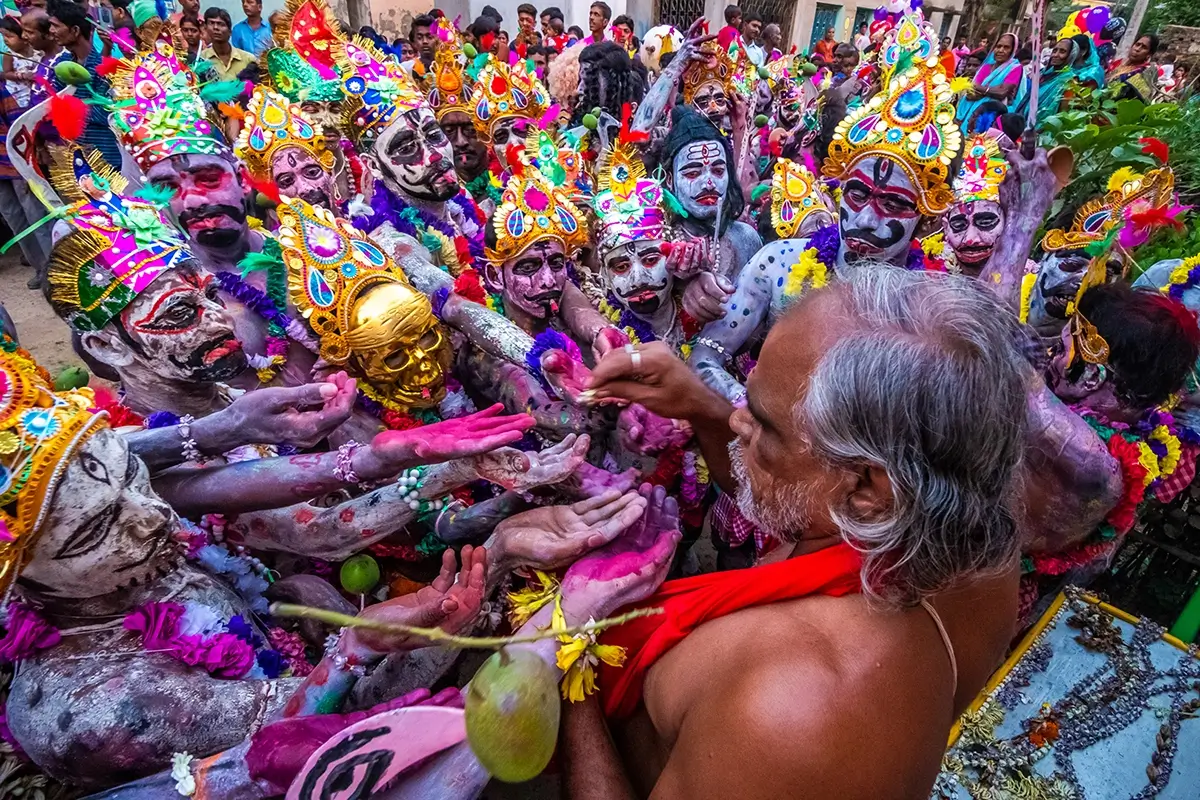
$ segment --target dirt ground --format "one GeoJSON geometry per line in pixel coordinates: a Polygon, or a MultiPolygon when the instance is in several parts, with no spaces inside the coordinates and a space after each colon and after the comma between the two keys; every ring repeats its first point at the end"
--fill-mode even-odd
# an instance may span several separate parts
{"type": "Polygon", "coordinates": [[[40,291],[28,289],[26,283],[33,273],[32,268],[22,265],[20,254],[14,249],[0,256],[0,300],[15,323],[20,344],[31,352],[38,361],[53,375],[68,366],[83,364],[74,354],[71,347],[69,329],[53,312],[40,291]]]}

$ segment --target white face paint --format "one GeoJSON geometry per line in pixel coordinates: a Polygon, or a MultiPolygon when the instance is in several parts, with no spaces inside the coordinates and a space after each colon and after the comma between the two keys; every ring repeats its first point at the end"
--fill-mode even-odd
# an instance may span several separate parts
{"type": "Polygon", "coordinates": [[[954,251],[958,263],[965,274],[975,277],[981,273],[990,259],[995,246],[1005,228],[1005,215],[999,203],[985,199],[953,205],[945,217],[943,228],[947,245],[954,251]]]}
{"type": "Polygon", "coordinates": [[[604,254],[602,275],[607,288],[617,297],[621,304],[640,317],[648,319],[669,303],[673,280],[666,267],[667,261],[661,250],[662,241],[654,238],[622,245],[604,254]]]}
{"type": "Polygon", "coordinates": [[[372,157],[380,177],[390,190],[423,200],[444,201],[454,196],[461,188],[455,171],[452,146],[429,108],[423,105],[417,109],[398,114],[378,138],[372,150],[372,157]]]}
{"type": "Polygon", "coordinates": [[[849,263],[863,259],[888,261],[902,266],[920,216],[917,207],[917,189],[904,170],[891,159],[880,157],[867,157],[858,162],[843,182],[843,192],[839,208],[841,240],[840,262],[849,263]]]}
{"type": "Polygon", "coordinates": [[[58,597],[81,598],[97,597],[159,577],[177,566],[181,552],[172,537],[179,529],[179,520],[174,511],[151,488],[147,466],[128,449],[123,436],[104,428],[90,437],[70,460],[54,495],[41,534],[31,548],[29,561],[20,574],[35,589],[58,597]]]}
{"type": "Polygon", "coordinates": [[[729,180],[728,166],[724,147],[717,140],[702,140],[685,145],[675,157],[672,167],[672,183],[673,189],[682,206],[693,217],[704,220],[715,220],[720,204],[724,202],[729,180]]]}
{"type": "Polygon", "coordinates": [[[1074,300],[1080,284],[1090,262],[1088,255],[1082,250],[1065,250],[1048,253],[1041,262],[1037,279],[1030,297],[1028,323],[1044,336],[1055,336],[1065,324],[1068,303],[1074,300]]]}

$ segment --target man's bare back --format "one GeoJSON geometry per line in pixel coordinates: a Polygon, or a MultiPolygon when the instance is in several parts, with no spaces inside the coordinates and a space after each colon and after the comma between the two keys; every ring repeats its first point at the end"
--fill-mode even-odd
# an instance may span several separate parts
{"type": "Polygon", "coordinates": [[[744,797],[869,798],[927,798],[954,718],[963,711],[1001,661],[1016,625],[1017,574],[1015,570],[932,601],[954,646],[959,674],[955,698],[949,697],[953,679],[949,658],[931,616],[921,607],[893,611],[871,608],[863,595],[806,598],[747,609],[702,625],[655,664],[644,683],[645,706],[613,732],[637,794],[662,798],[744,797]],[[880,787],[891,787],[892,794],[880,794],[880,787]],[[981,615],[979,609],[1004,609],[981,615]]]}

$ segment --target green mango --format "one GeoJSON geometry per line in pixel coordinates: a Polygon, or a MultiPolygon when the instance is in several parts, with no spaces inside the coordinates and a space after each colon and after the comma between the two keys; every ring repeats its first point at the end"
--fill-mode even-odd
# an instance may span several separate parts
{"type": "Polygon", "coordinates": [[[365,594],[375,587],[379,581],[381,575],[379,565],[371,555],[359,554],[348,559],[342,564],[339,575],[342,588],[348,593],[361,595],[365,594]]]}
{"type": "Polygon", "coordinates": [[[90,379],[90,375],[87,369],[81,366],[72,366],[64,369],[56,376],[53,387],[55,391],[67,391],[84,387],[88,385],[90,379]]]}
{"type": "Polygon", "coordinates": [[[598,115],[590,113],[583,115],[582,121],[583,126],[589,130],[597,130],[599,123],[598,115]]]}
{"type": "Polygon", "coordinates": [[[766,126],[770,122],[767,116],[763,114],[758,114],[754,119],[754,126],[757,128],[761,128],[766,126]]]}
{"type": "Polygon", "coordinates": [[[468,742],[475,755],[491,775],[505,782],[516,783],[531,780],[543,771],[553,755],[558,737],[561,703],[558,688],[559,672],[532,651],[505,648],[492,655],[479,669],[467,688],[465,700],[465,720],[468,742]]]}
{"type": "Polygon", "coordinates": [[[78,63],[73,61],[68,60],[59,64],[54,67],[54,71],[57,78],[67,85],[85,85],[91,82],[92,78],[87,69],[78,63]]]}

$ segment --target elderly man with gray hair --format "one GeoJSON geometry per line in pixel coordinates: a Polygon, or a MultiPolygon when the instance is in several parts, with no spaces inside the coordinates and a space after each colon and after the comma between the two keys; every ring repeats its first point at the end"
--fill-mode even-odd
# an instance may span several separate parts
{"type": "MultiPolygon", "coordinates": [[[[605,635],[604,642],[628,647],[626,668],[601,673],[602,700],[566,705],[562,748],[569,797],[725,798],[729,797],[928,798],[951,726],[999,664],[1015,628],[1019,566],[1015,500],[1025,443],[1030,372],[1016,344],[1016,322],[985,287],[959,277],[878,267],[857,269],[849,279],[804,297],[772,327],[747,385],[746,407],[736,409],[705,385],[666,348],[657,343],[610,353],[594,370],[593,398],[620,398],[692,424],[714,478],[751,519],[785,543],[755,567],[668,582],[640,605],[659,605],[664,613],[635,620],[605,635]]],[[[663,572],[641,564],[636,550],[580,592],[594,594],[610,583],[624,601],[646,597],[663,572]]]]}

